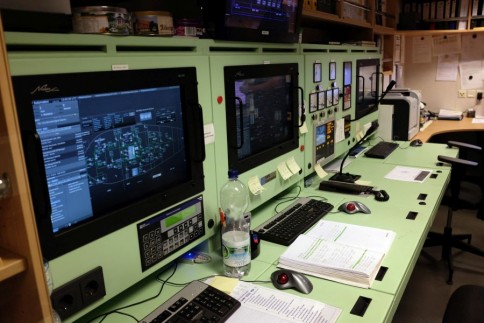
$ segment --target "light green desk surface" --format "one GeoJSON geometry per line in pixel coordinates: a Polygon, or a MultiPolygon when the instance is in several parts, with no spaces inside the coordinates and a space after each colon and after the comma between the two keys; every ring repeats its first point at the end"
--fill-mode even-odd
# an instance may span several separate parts
{"type": "MultiPolygon", "coordinates": [[[[313,290],[309,295],[302,294],[292,289],[283,290],[285,292],[319,301],[326,304],[340,308],[342,312],[337,322],[339,323],[352,322],[390,322],[393,315],[391,311],[394,297],[391,295],[370,289],[359,288],[309,276],[307,276],[313,285],[313,290]],[[353,308],[360,297],[370,300],[368,306],[362,315],[350,314],[353,308]]],[[[269,280],[272,272],[279,268],[272,266],[258,278],[262,281],[269,280]]],[[[262,286],[272,287],[272,284],[265,284],[262,286]]]]}
{"type": "MultiPolygon", "coordinates": [[[[147,315],[181,289],[181,286],[174,286],[173,283],[185,285],[194,280],[200,280],[215,275],[223,275],[223,269],[221,256],[217,254],[212,254],[212,262],[205,264],[196,264],[178,263],[175,274],[170,278],[175,266],[173,264],[164,271],[157,273],[162,280],[168,279],[169,283],[165,284],[160,295],[151,300],[119,311],[135,316],[138,321],[147,315]]],[[[137,284],[80,319],[76,322],[87,322],[98,315],[142,301],[156,296],[162,287],[162,283],[157,280],[157,276],[153,275],[137,284]]],[[[256,260],[251,261],[251,269],[250,274],[244,277],[245,280],[255,280],[270,267],[270,264],[256,260]]],[[[131,318],[117,314],[111,314],[101,322],[114,323],[125,322],[129,323],[135,321],[131,318]]],[[[102,318],[91,321],[94,322],[100,322],[102,318]]]]}
{"type": "MultiPolygon", "coordinates": [[[[457,151],[438,144],[425,144],[420,148],[399,148],[385,160],[374,159],[360,156],[345,168],[344,172],[362,175],[362,180],[388,192],[390,199],[386,202],[375,201],[374,196],[367,197],[327,192],[318,190],[320,179],[316,178],[310,187],[303,188],[295,187],[283,196],[296,198],[300,188],[300,196],[308,196],[324,199],[334,205],[334,209],[323,219],[396,231],[396,238],[382,264],[387,270],[381,281],[376,280],[370,289],[364,289],[309,276],[314,286],[313,293],[303,296],[341,308],[343,312],[338,322],[391,322],[412,272],[449,180],[450,167],[436,165],[437,154],[457,155],[457,151]],[[398,165],[431,169],[434,178],[428,178],[422,183],[407,182],[392,180],[384,177],[398,165]],[[366,204],[371,210],[371,214],[348,214],[338,211],[338,206],[348,200],[357,200],[366,204]],[[372,299],[366,313],[361,317],[349,313],[360,296],[372,299]]],[[[260,256],[253,261],[250,275],[242,280],[261,280],[268,281],[270,274],[276,269],[278,258],[287,248],[283,246],[262,240],[260,256]]],[[[156,295],[161,286],[155,276],[138,284],[107,304],[94,311],[100,313],[156,295]]],[[[169,280],[178,283],[185,283],[215,274],[222,274],[222,263],[219,255],[215,252],[212,263],[201,265],[179,264],[176,274],[169,280]]],[[[274,199],[252,211],[252,227],[256,227],[275,214],[275,210],[280,211],[290,204],[292,200],[282,203],[283,199],[274,199]]],[[[160,297],[143,304],[125,309],[139,320],[181,288],[166,284],[160,297]]],[[[103,322],[129,322],[133,320],[114,313],[103,322]]],[[[303,295],[292,289],[285,292],[303,295]]],[[[401,147],[405,147],[409,143],[401,143],[401,147]]],[[[273,287],[270,282],[263,285],[273,287]]],[[[169,270],[163,277],[168,277],[169,270]]],[[[84,319],[92,317],[88,314],[84,319]]]]}
{"type": "MultiPolygon", "coordinates": [[[[401,146],[394,151],[385,159],[380,161],[391,164],[427,168],[438,168],[443,166],[437,166],[437,156],[440,155],[454,157],[458,156],[458,148],[449,148],[446,144],[428,143],[423,143],[423,145],[419,147],[411,147],[409,141],[403,142],[401,141],[397,143],[401,146]]],[[[378,138],[369,141],[370,142],[364,145],[370,147],[378,142],[378,138]]],[[[374,160],[374,158],[369,158],[361,155],[361,159],[367,159],[374,160]]]]}

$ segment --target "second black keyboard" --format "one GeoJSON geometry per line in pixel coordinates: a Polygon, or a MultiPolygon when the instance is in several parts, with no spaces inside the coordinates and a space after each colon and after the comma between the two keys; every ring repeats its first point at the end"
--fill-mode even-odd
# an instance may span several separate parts
{"type": "Polygon", "coordinates": [[[253,230],[258,233],[259,237],[264,240],[287,246],[291,244],[296,239],[298,235],[303,233],[322,218],[333,209],[333,205],[323,201],[303,197],[294,202],[281,212],[277,214],[273,217],[253,230]]]}
{"type": "Polygon", "coordinates": [[[379,142],[375,145],[371,147],[364,153],[366,157],[384,159],[390,155],[393,151],[399,147],[399,143],[380,141],[382,142],[379,142]]]}
{"type": "Polygon", "coordinates": [[[241,306],[240,302],[231,296],[211,286],[199,281],[193,281],[181,290],[140,321],[140,323],[177,323],[200,322],[224,322],[241,306]]]}

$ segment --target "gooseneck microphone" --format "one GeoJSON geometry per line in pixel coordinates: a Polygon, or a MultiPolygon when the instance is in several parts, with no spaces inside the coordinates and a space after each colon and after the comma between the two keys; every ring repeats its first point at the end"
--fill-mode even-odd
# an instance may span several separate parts
{"type": "Polygon", "coordinates": [[[396,85],[396,81],[395,80],[391,80],[388,85],[387,87],[380,97],[377,103],[377,106],[381,101],[393,88],[396,85]]]}
{"type": "Polygon", "coordinates": [[[339,172],[332,176],[330,179],[331,180],[344,182],[353,183],[361,177],[361,175],[356,175],[348,173],[343,173],[343,169],[345,160],[347,159],[349,155],[352,150],[353,149],[362,143],[368,136],[372,134],[377,130],[379,126],[378,122],[374,122],[364,135],[354,146],[350,148],[343,158],[341,163],[339,172]]]}
{"type": "MultiPolygon", "coordinates": [[[[332,176],[330,180],[353,183],[361,177],[361,175],[356,175],[348,173],[343,173],[343,169],[345,161],[348,157],[350,153],[353,149],[361,144],[366,138],[372,134],[378,129],[379,125],[377,121],[373,121],[371,126],[364,135],[355,145],[350,148],[343,158],[341,163],[339,172],[332,176]]],[[[385,90],[380,97],[376,104],[377,107],[382,100],[393,88],[396,84],[396,80],[391,80],[385,90]]]]}

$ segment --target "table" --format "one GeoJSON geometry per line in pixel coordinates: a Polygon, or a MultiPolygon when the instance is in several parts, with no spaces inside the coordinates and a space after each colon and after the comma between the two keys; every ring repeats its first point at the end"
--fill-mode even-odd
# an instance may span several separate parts
{"type": "Polygon", "coordinates": [[[460,121],[452,120],[433,120],[424,130],[419,132],[413,139],[419,139],[425,142],[429,141],[432,136],[439,134],[453,132],[465,132],[480,131],[484,131],[484,124],[480,123],[473,123],[471,118],[464,118],[460,121]]]}
{"type": "MultiPolygon", "coordinates": [[[[381,160],[361,156],[352,161],[344,170],[349,172],[362,175],[361,179],[387,191],[391,199],[386,202],[379,202],[370,197],[348,195],[319,191],[318,187],[321,179],[316,178],[311,185],[301,190],[301,196],[317,196],[324,197],[335,206],[334,211],[342,203],[349,200],[358,200],[366,204],[371,210],[372,214],[331,212],[324,219],[347,223],[381,228],[395,231],[397,236],[382,264],[386,271],[382,278],[376,281],[369,290],[309,276],[314,286],[313,293],[304,296],[343,309],[337,323],[352,322],[391,322],[411,275],[427,234],[431,226],[450,177],[450,167],[435,164],[437,154],[443,153],[455,157],[459,151],[455,149],[448,149],[445,145],[428,143],[420,147],[408,147],[409,142],[400,142],[400,148],[395,151],[395,158],[381,160]],[[430,169],[434,176],[421,183],[395,181],[384,177],[396,166],[408,166],[430,169]],[[357,301],[362,299],[368,304],[360,314],[351,313],[357,301]]],[[[272,287],[268,280],[270,275],[276,268],[279,256],[287,249],[283,246],[262,240],[260,256],[253,261],[250,274],[242,279],[262,281],[263,286],[272,287]]],[[[141,282],[81,319],[85,321],[100,313],[131,304],[157,294],[161,284],[153,277],[141,282]]],[[[187,283],[194,279],[200,279],[212,274],[222,274],[222,264],[219,252],[216,248],[209,250],[214,259],[211,263],[202,265],[179,264],[176,274],[169,280],[178,283],[187,283]]],[[[165,301],[180,288],[167,284],[162,293],[155,299],[141,305],[122,310],[140,319],[151,312],[157,305],[165,301]]],[[[252,226],[256,227],[274,214],[274,208],[281,201],[274,199],[252,211],[252,226]]],[[[118,315],[110,315],[102,322],[131,322],[132,319],[118,315]]],[[[297,190],[287,192],[286,196],[294,196],[297,190]]],[[[286,290],[287,293],[302,295],[293,290],[286,290]]],[[[171,270],[161,276],[168,279],[171,270]]],[[[287,205],[281,205],[279,211],[292,202],[290,200],[287,205]]],[[[219,245],[219,241],[214,241],[213,246],[219,245]]]]}

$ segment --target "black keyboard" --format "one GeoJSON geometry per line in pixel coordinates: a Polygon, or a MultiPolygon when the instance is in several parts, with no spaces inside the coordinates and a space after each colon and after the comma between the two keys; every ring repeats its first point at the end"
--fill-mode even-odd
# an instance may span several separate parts
{"type": "Polygon", "coordinates": [[[390,155],[393,151],[399,147],[399,144],[397,143],[382,141],[371,147],[365,152],[365,156],[372,158],[375,158],[384,159],[390,155]]]}
{"type": "Polygon", "coordinates": [[[239,301],[227,294],[217,289],[199,281],[193,281],[176,294],[169,299],[140,321],[140,323],[146,323],[150,322],[154,323],[167,322],[173,323],[198,322],[224,322],[242,305],[239,301]]]}
{"type": "Polygon", "coordinates": [[[291,244],[296,239],[298,235],[306,231],[333,209],[333,205],[329,203],[309,198],[300,198],[290,205],[284,210],[253,230],[258,233],[259,237],[264,240],[287,246],[291,244]]]}
{"type": "Polygon", "coordinates": [[[371,194],[375,188],[372,186],[365,185],[336,181],[329,180],[327,181],[322,181],[319,186],[320,191],[321,190],[335,192],[339,193],[356,194],[371,194]]]}

